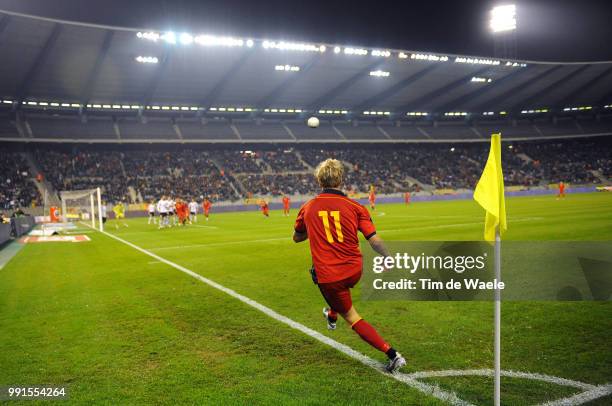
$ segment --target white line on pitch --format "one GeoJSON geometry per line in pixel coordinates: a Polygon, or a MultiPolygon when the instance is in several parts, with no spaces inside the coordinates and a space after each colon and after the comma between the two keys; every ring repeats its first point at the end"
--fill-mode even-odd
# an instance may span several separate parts
{"type": "Polygon", "coordinates": [[[468,402],[464,401],[459,398],[452,392],[448,392],[440,388],[436,385],[429,384],[418,381],[408,374],[398,373],[391,374],[385,371],[383,364],[359,352],[344,344],[338,342],[287,317],[282,315],[271,309],[212,280],[207,278],[184,267],[161,257],[128,241],[107,232],[101,231],[105,235],[131,247],[138,251],[170,266],[206,284],[227,294],[260,311],[268,316],[293,328],[337,350],[386,376],[394,379],[422,392],[449,403],[453,405],[468,406],[473,406],[468,402]]]}

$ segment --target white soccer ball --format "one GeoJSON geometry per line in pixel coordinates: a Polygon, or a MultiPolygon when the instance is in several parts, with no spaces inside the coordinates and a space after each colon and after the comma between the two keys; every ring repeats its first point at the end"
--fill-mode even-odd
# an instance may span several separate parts
{"type": "Polygon", "coordinates": [[[310,117],[307,121],[307,125],[311,128],[316,128],[318,127],[320,123],[318,118],[316,117],[310,117]]]}

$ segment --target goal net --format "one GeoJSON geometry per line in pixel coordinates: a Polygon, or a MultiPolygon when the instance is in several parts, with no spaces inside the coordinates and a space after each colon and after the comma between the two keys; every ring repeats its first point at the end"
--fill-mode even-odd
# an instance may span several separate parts
{"type": "Polygon", "coordinates": [[[80,221],[89,222],[94,229],[97,221],[100,231],[103,231],[103,224],[102,220],[104,208],[102,206],[100,188],[91,189],[70,191],[61,191],[60,196],[62,208],[62,218],[64,222],[76,222],[80,221]]]}

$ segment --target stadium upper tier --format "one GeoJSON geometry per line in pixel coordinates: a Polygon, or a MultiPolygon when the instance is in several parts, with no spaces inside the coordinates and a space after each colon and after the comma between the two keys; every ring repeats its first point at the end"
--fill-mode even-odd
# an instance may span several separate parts
{"type": "MultiPolygon", "coordinates": [[[[117,136],[117,126],[123,138],[140,138],[144,130],[152,138],[213,138],[240,137],[246,139],[272,138],[283,139],[314,137],[300,126],[264,122],[259,127],[241,123],[240,119],[272,118],[302,121],[311,114],[341,122],[374,118],[391,123],[388,127],[345,124],[323,125],[316,137],[353,139],[370,138],[438,138],[452,132],[451,138],[477,135],[472,129],[416,126],[409,124],[403,132],[392,125],[397,122],[423,118],[431,123],[437,120],[509,117],[547,117],[577,112],[596,113],[610,109],[612,102],[612,62],[561,63],[557,62],[517,61],[392,49],[377,49],[321,43],[299,43],[266,39],[215,36],[205,32],[165,32],[92,25],[41,18],[0,11],[0,104],[14,114],[22,112],[59,112],[87,117],[100,113],[110,115],[131,113],[139,118],[88,119],[87,125],[58,120],[32,118],[32,132],[48,138],[50,132],[66,128],[74,133],[103,138],[117,136]],[[143,124],[141,118],[148,115],[174,117],[175,123],[160,121],[157,125],[143,124]],[[213,120],[219,117],[236,120],[231,126],[213,120]],[[210,119],[208,126],[201,126],[201,118],[210,119]]],[[[551,128],[552,133],[568,131],[551,128]]],[[[539,134],[537,129],[531,128],[529,132],[539,134]]]]}
{"type": "Polygon", "coordinates": [[[162,117],[138,117],[122,115],[108,116],[90,115],[86,117],[77,115],[5,114],[0,113],[0,140],[35,142],[120,143],[266,143],[325,142],[344,143],[348,142],[363,143],[427,142],[450,141],[486,141],[492,133],[501,132],[505,139],[540,139],[612,134],[612,114],[589,115],[573,117],[552,118],[547,117],[512,120],[433,121],[421,120],[412,122],[404,121],[399,122],[356,120],[348,121],[344,120],[322,121],[318,128],[310,128],[301,120],[249,119],[162,117]]]}

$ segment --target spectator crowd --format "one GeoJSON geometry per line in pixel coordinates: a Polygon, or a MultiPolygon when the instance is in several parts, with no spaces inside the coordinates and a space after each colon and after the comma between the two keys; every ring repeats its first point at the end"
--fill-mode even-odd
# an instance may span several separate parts
{"type": "MultiPolygon", "coordinates": [[[[173,195],[188,198],[208,197],[213,200],[239,200],[249,196],[307,195],[316,193],[318,188],[312,175],[313,168],[320,162],[329,157],[341,160],[345,166],[345,188],[354,192],[366,193],[373,184],[378,193],[398,193],[432,187],[438,189],[471,189],[477,183],[488,154],[488,143],[434,143],[385,145],[350,145],[282,147],[271,146],[250,150],[241,150],[227,146],[204,149],[187,149],[176,146],[156,150],[85,147],[68,151],[59,147],[35,150],[33,155],[45,178],[59,191],[102,187],[106,201],[136,202],[157,199],[162,195],[173,195]]],[[[562,181],[571,184],[597,184],[612,177],[612,137],[571,140],[503,143],[503,164],[506,184],[529,187],[562,181]]],[[[3,208],[31,206],[40,199],[22,154],[7,152],[0,152],[2,176],[0,190],[0,204],[3,208]]]]}

